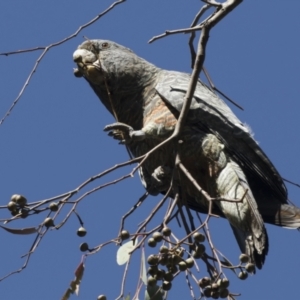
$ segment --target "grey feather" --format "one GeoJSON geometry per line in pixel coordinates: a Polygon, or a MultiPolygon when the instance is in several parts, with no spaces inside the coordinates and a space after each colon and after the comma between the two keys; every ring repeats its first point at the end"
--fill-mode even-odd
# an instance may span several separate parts
{"type": "MultiPolygon", "coordinates": [[[[213,197],[229,198],[238,202],[224,200],[213,203],[212,212],[229,220],[241,250],[248,255],[259,269],[263,266],[268,249],[268,238],[264,222],[285,227],[300,228],[300,209],[288,203],[287,190],[279,173],[263,151],[256,142],[247,126],[240,121],[226,104],[203,83],[199,79],[192,101],[186,122],[181,135],[183,143],[180,147],[182,161],[187,167],[199,185],[213,197]]],[[[140,136],[139,140],[125,140],[130,151],[135,156],[143,155],[172,134],[184,102],[184,98],[190,82],[190,75],[174,71],[163,70],[137,56],[129,49],[111,41],[101,40],[85,41],[74,53],[73,58],[78,65],[77,76],[81,75],[85,78],[109,112],[115,116],[118,122],[126,124],[131,131],[129,137],[140,136]]],[[[166,193],[172,179],[177,145],[174,140],[167,146],[161,148],[148,158],[139,170],[143,185],[151,194],[166,193]]],[[[208,212],[208,202],[181,173],[180,177],[173,177],[174,184],[181,187],[184,191],[186,204],[191,208],[204,213],[208,212]]],[[[122,137],[121,133],[114,133],[114,126],[110,126],[112,137],[122,137]]]]}

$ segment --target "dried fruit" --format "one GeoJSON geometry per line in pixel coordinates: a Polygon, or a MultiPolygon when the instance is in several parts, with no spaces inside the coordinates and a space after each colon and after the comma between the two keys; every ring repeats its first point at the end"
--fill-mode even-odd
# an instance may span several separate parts
{"type": "Polygon", "coordinates": [[[23,208],[18,212],[21,214],[21,218],[26,218],[28,216],[29,212],[29,210],[25,208],[23,208]]]}
{"type": "Polygon", "coordinates": [[[211,286],[207,286],[204,290],[203,292],[205,297],[209,298],[210,296],[211,298],[212,291],[211,286]]]}
{"type": "Polygon", "coordinates": [[[168,247],[164,245],[162,247],[161,245],[159,252],[162,253],[168,253],[169,251],[168,247]]]}
{"type": "Polygon", "coordinates": [[[201,256],[205,253],[205,249],[206,249],[204,245],[203,244],[199,244],[196,248],[196,249],[193,253],[193,257],[197,259],[203,257],[201,256]]]}
{"type": "Polygon", "coordinates": [[[148,242],[148,246],[151,247],[156,247],[157,244],[155,240],[153,239],[155,238],[149,238],[147,244],[148,242]]]}
{"type": "Polygon", "coordinates": [[[159,264],[163,266],[167,265],[168,261],[168,256],[166,255],[162,255],[159,259],[159,264]]]}
{"type": "Polygon", "coordinates": [[[162,234],[165,236],[170,236],[172,231],[171,230],[169,227],[164,227],[162,230],[162,234]]]}
{"type": "Polygon", "coordinates": [[[19,214],[18,210],[13,210],[15,211],[11,211],[11,215],[14,216],[18,215],[19,214]]]}
{"type": "Polygon", "coordinates": [[[16,210],[17,208],[17,204],[15,202],[11,201],[10,201],[7,205],[8,210],[11,211],[11,212],[16,210]]]}
{"type": "Polygon", "coordinates": [[[80,250],[83,252],[87,251],[89,248],[87,243],[83,243],[81,244],[80,245],[80,250]]]}
{"type": "Polygon", "coordinates": [[[159,232],[154,232],[152,236],[155,241],[157,242],[161,242],[163,238],[162,234],[159,232]]]}
{"type": "Polygon", "coordinates": [[[204,288],[210,285],[211,281],[211,278],[207,277],[204,277],[200,279],[198,283],[198,285],[202,288],[204,288]]]}
{"type": "Polygon", "coordinates": [[[249,260],[249,256],[245,254],[242,253],[239,257],[240,262],[243,263],[247,263],[249,260]]]}
{"type": "Polygon", "coordinates": [[[221,289],[219,290],[220,298],[227,298],[229,294],[229,293],[228,289],[224,288],[226,289],[221,289]]]}
{"type": "Polygon", "coordinates": [[[223,288],[227,288],[228,287],[230,283],[228,279],[226,278],[222,278],[221,280],[220,287],[223,288]]]}
{"type": "Polygon", "coordinates": [[[27,199],[22,195],[18,194],[14,194],[13,196],[12,194],[11,201],[14,202],[20,206],[21,208],[25,206],[27,202],[27,199]]]}
{"type": "Polygon", "coordinates": [[[84,237],[87,233],[86,229],[84,227],[80,227],[77,231],[77,235],[80,237],[84,237]]]}
{"type": "Polygon", "coordinates": [[[177,256],[182,257],[184,256],[184,249],[182,248],[178,248],[180,249],[177,249],[175,253],[176,253],[177,256]]]}
{"type": "Polygon", "coordinates": [[[48,227],[53,227],[54,226],[54,222],[52,218],[48,217],[44,220],[44,223],[43,223],[45,227],[50,228],[48,227]]]}
{"type": "Polygon", "coordinates": [[[179,264],[183,259],[178,255],[174,255],[176,254],[172,255],[172,260],[175,264],[179,264]]]}
{"type": "Polygon", "coordinates": [[[59,208],[58,203],[54,202],[51,202],[49,205],[49,209],[54,212],[56,212],[58,209],[59,208]]]}
{"type": "Polygon", "coordinates": [[[182,261],[178,263],[178,267],[180,271],[186,271],[187,267],[186,263],[184,262],[186,261],[182,261]]]}
{"type": "Polygon", "coordinates": [[[126,230],[122,230],[121,234],[120,235],[121,239],[124,240],[128,239],[130,237],[130,233],[126,230]]]}
{"type": "Polygon", "coordinates": [[[165,270],[161,269],[158,269],[155,277],[157,280],[162,280],[163,279],[165,274],[165,270]]]}
{"type": "Polygon", "coordinates": [[[155,255],[152,254],[148,256],[147,260],[150,266],[151,265],[157,265],[159,260],[159,257],[155,255]]]}
{"type": "Polygon", "coordinates": [[[169,271],[165,273],[164,276],[165,281],[171,282],[172,281],[174,277],[172,273],[172,272],[169,271]]]}
{"type": "Polygon", "coordinates": [[[247,263],[245,267],[246,271],[249,273],[254,273],[255,271],[255,265],[252,263],[247,263]]]}
{"type": "Polygon", "coordinates": [[[164,281],[162,285],[162,289],[166,291],[169,291],[171,289],[172,285],[172,283],[167,281],[164,281]]]}
{"type": "Polygon", "coordinates": [[[206,250],[205,245],[201,244],[199,244],[196,249],[196,252],[203,254],[205,251],[206,250]]]}
{"type": "Polygon", "coordinates": [[[197,242],[201,243],[205,241],[205,236],[201,233],[197,232],[193,234],[193,238],[195,242],[197,242]]]}
{"type": "Polygon", "coordinates": [[[248,275],[248,273],[244,271],[241,271],[238,276],[241,280],[243,280],[247,279],[248,275]]]}
{"type": "Polygon", "coordinates": [[[211,297],[214,299],[218,299],[220,294],[219,295],[219,291],[215,290],[214,289],[211,293],[211,297]]]}
{"type": "Polygon", "coordinates": [[[149,274],[153,277],[157,274],[158,270],[157,266],[150,266],[148,269],[148,274],[149,274]]]}
{"type": "Polygon", "coordinates": [[[194,265],[194,260],[191,258],[189,258],[185,260],[185,262],[188,268],[192,268],[194,265]]]}
{"type": "Polygon", "coordinates": [[[177,273],[178,269],[176,265],[174,265],[170,267],[169,270],[170,271],[174,274],[177,273]]]}

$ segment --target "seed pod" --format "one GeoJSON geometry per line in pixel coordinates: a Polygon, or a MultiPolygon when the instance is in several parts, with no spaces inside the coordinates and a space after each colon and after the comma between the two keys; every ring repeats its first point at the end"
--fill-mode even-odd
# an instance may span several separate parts
{"type": "Polygon", "coordinates": [[[159,257],[155,255],[151,254],[152,255],[149,255],[147,260],[148,264],[154,266],[152,265],[157,265],[159,260],[159,257]]]}
{"type": "Polygon", "coordinates": [[[203,254],[205,251],[206,250],[205,245],[201,244],[199,244],[196,249],[196,253],[197,252],[201,254],[203,254]]]}
{"type": "Polygon", "coordinates": [[[122,230],[121,235],[120,233],[120,238],[123,240],[125,240],[129,238],[130,237],[130,233],[126,230],[122,230]]]}
{"type": "Polygon", "coordinates": [[[153,239],[155,238],[149,238],[147,244],[148,242],[148,246],[151,247],[156,247],[157,244],[155,240],[153,239]]]}
{"type": "Polygon", "coordinates": [[[172,273],[172,272],[169,271],[165,273],[164,276],[165,281],[171,282],[172,281],[174,277],[172,273]]]}
{"type": "Polygon", "coordinates": [[[51,227],[55,226],[54,225],[53,219],[49,217],[47,217],[44,221],[44,226],[48,228],[51,227]]]}
{"type": "Polygon", "coordinates": [[[247,263],[249,260],[249,256],[245,254],[242,253],[239,257],[240,262],[243,263],[247,263]]]}
{"type": "Polygon", "coordinates": [[[248,275],[248,273],[244,271],[241,271],[238,276],[241,280],[243,280],[247,279],[248,275]]]}
{"type": "Polygon", "coordinates": [[[25,208],[23,208],[18,212],[21,214],[21,218],[26,218],[28,216],[29,212],[29,210],[25,208]]]}
{"type": "Polygon", "coordinates": [[[192,268],[194,265],[194,260],[191,258],[187,258],[185,261],[186,264],[188,268],[192,268]]]}
{"type": "Polygon", "coordinates": [[[203,244],[199,244],[196,248],[196,249],[193,253],[193,257],[196,259],[203,257],[202,256],[205,252],[205,246],[203,244]]]}
{"type": "Polygon", "coordinates": [[[171,230],[170,228],[166,227],[165,226],[162,230],[162,234],[165,236],[170,236],[172,231],[171,230]]]}
{"type": "Polygon", "coordinates": [[[192,254],[193,258],[198,259],[200,259],[202,256],[203,255],[197,252],[198,251],[193,251],[192,254]]]}
{"type": "Polygon", "coordinates": [[[198,285],[202,288],[204,288],[210,285],[211,281],[211,278],[207,277],[204,277],[200,279],[198,283],[198,285]]]}
{"type": "Polygon", "coordinates": [[[168,261],[168,256],[166,255],[162,255],[159,259],[159,264],[163,266],[167,265],[168,261]]]}
{"type": "Polygon", "coordinates": [[[155,241],[157,242],[161,242],[163,238],[162,234],[159,232],[154,232],[152,236],[155,241]]]}
{"type": "Polygon", "coordinates": [[[21,207],[21,208],[25,206],[27,202],[27,200],[23,195],[16,194],[12,195],[11,200],[13,202],[14,202],[21,207]]]}
{"type": "Polygon", "coordinates": [[[162,285],[162,289],[166,291],[169,291],[171,289],[172,285],[172,283],[167,281],[164,281],[162,285]]]}
{"type": "Polygon", "coordinates": [[[157,266],[150,266],[148,269],[148,274],[152,276],[153,277],[157,274],[158,270],[157,266]]]}
{"type": "Polygon", "coordinates": [[[159,252],[162,253],[168,253],[169,252],[169,248],[167,246],[163,245],[162,247],[161,245],[159,252]]]}
{"type": "Polygon", "coordinates": [[[8,210],[12,212],[12,211],[16,211],[17,209],[17,204],[15,202],[11,201],[10,201],[7,205],[8,210]]]}
{"type": "Polygon", "coordinates": [[[184,249],[182,248],[178,248],[180,249],[177,249],[175,253],[176,253],[177,256],[182,257],[184,256],[184,249]]]}
{"type": "Polygon", "coordinates": [[[165,274],[165,270],[161,269],[158,269],[155,277],[157,280],[162,280],[163,279],[165,274]]]}
{"type": "Polygon", "coordinates": [[[49,205],[49,209],[54,212],[56,212],[58,209],[59,208],[58,203],[54,202],[51,202],[49,205]]]}
{"type": "Polygon", "coordinates": [[[87,243],[83,243],[81,244],[80,245],[80,250],[83,252],[87,251],[89,248],[87,243]]]}
{"type": "Polygon", "coordinates": [[[171,272],[174,274],[178,271],[178,269],[176,265],[174,265],[170,267],[169,270],[171,272]]]}
{"type": "Polygon", "coordinates": [[[205,236],[201,233],[197,232],[193,234],[193,238],[195,242],[197,242],[201,243],[205,241],[205,236]]]}
{"type": "Polygon", "coordinates": [[[173,256],[172,254],[172,260],[175,264],[179,264],[183,259],[179,256],[174,254],[173,256]]]}
{"type": "Polygon", "coordinates": [[[84,237],[87,233],[86,229],[84,227],[80,227],[77,231],[77,235],[80,237],[84,237]]]}
{"type": "Polygon", "coordinates": [[[18,210],[13,210],[15,211],[11,211],[11,215],[14,216],[18,215],[19,214],[18,210]]]}
{"type": "Polygon", "coordinates": [[[249,273],[254,273],[255,271],[255,265],[252,263],[247,263],[245,267],[246,271],[249,273]]]}
{"type": "Polygon", "coordinates": [[[180,271],[186,271],[187,267],[186,263],[183,261],[182,261],[178,263],[178,267],[180,271]]]}
{"type": "Polygon", "coordinates": [[[222,278],[221,281],[220,287],[225,289],[226,288],[229,286],[230,282],[227,278],[222,278]]]}
{"type": "Polygon", "coordinates": [[[204,290],[203,292],[205,297],[209,298],[210,296],[211,298],[212,291],[211,286],[207,286],[204,290]]]}
{"type": "Polygon", "coordinates": [[[213,290],[211,293],[211,297],[214,299],[218,299],[220,294],[219,295],[219,291],[217,290],[213,290]]]}
{"type": "Polygon", "coordinates": [[[219,290],[220,296],[220,298],[227,298],[229,294],[229,293],[228,289],[224,288],[226,289],[221,289],[219,290]]]}

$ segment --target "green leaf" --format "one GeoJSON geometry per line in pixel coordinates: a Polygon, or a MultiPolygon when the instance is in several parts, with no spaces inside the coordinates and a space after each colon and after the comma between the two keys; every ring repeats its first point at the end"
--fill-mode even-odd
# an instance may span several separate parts
{"type": "Polygon", "coordinates": [[[131,241],[127,242],[120,247],[117,252],[117,262],[119,265],[123,265],[123,264],[127,263],[130,258],[130,255],[132,254],[129,254],[135,247],[138,241],[136,239],[134,244],[133,241],[131,241]]]}
{"type": "Polygon", "coordinates": [[[141,270],[140,277],[144,284],[147,285],[147,273],[146,269],[145,256],[145,251],[146,250],[142,249],[141,258],[141,270]]]}
{"type": "Polygon", "coordinates": [[[38,230],[38,228],[34,227],[23,228],[21,229],[16,229],[5,227],[0,225],[0,227],[9,232],[13,234],[27,235],[30,234],[36,233],[38,230]]]}

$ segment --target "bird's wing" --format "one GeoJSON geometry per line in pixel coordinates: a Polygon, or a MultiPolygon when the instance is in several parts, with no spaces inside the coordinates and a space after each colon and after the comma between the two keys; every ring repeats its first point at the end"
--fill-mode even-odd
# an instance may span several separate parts
{"type": "MultiPolygon", "coordinates": [[[[212,133],[217,136],[222,143],[226,146],[226,150],[233,160],[237,162],[244,171],[247,176],[250,183],[261,189],[263,182],[263,188],[268,198],[273,198],[282,203],[287,203],[287,191],[282,179],[277,170],[256,142],[248,128],[239,120],[227,105],[204,84],[200,81],[198,81],[191,104],[187,120],[188,124],[193,124],[208,132],[212,133]]],[[[161,71],[156,86],[156,91],[166,103],[180,112],[183,106],[185,96],[190,80],[190,75],[184,73],[172,71],[161,71]]],[[[257,201],[263,201],[266,199],[257,199],[257,201]]]]}

